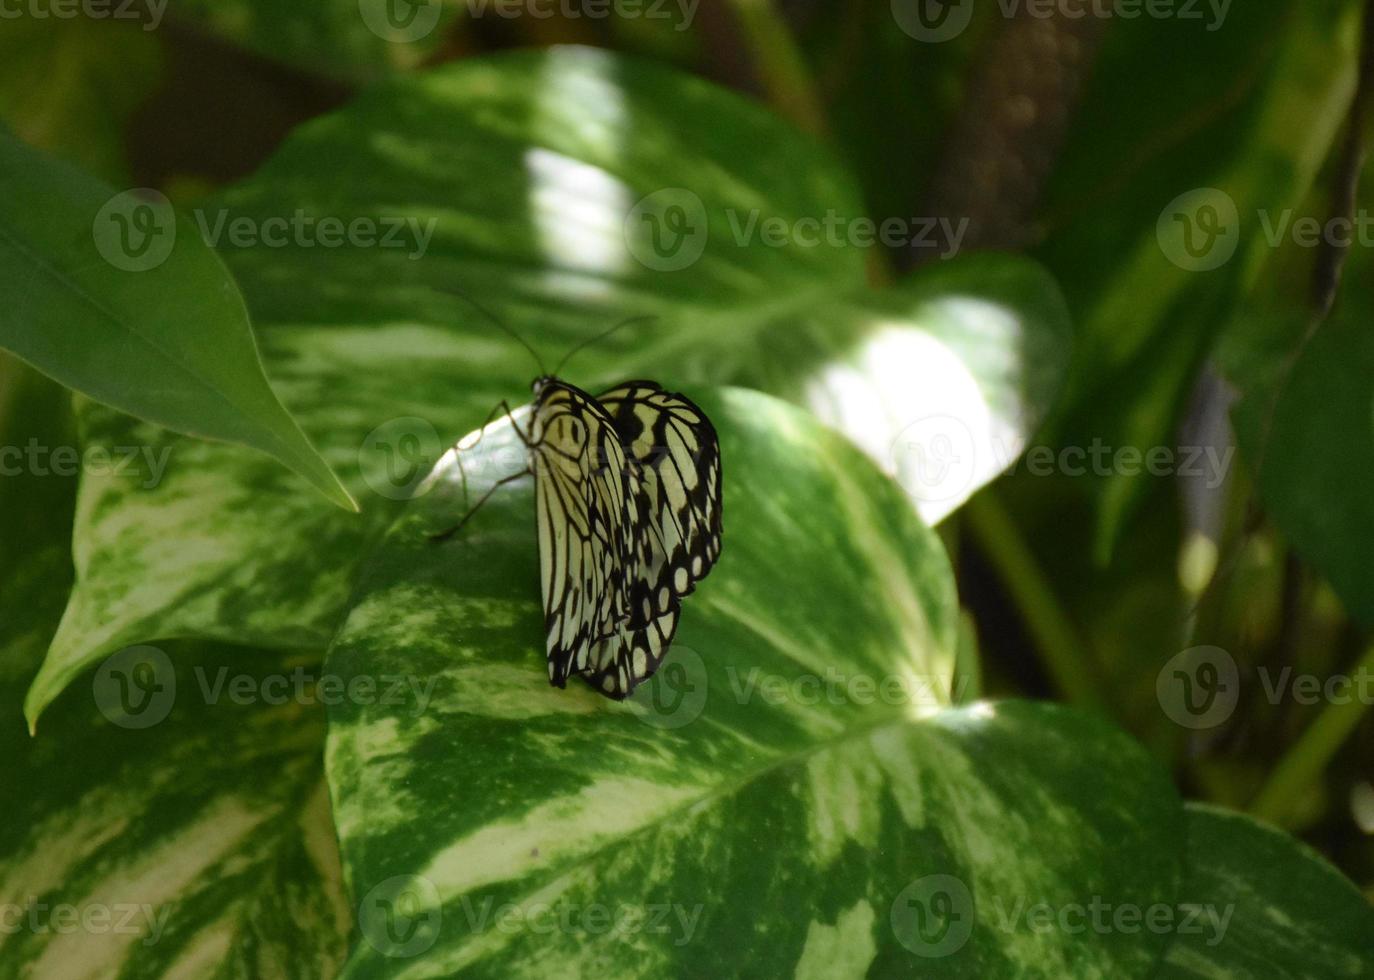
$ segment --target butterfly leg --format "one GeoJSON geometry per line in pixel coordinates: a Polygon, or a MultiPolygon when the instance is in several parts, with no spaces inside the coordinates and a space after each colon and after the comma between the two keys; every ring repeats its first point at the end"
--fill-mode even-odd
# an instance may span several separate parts
{"type": "Polygon", "coordinates": [[[479,500],[476,504],[467,511],[457,524],[446,530],[428,535],[431,541],[436,542],[445,540],[456,534],[466,523],[487,501],[499,488],[518,479],[531,474],[531,470],[526,468],[507,476],[496,482],[479,500]]]}
{"type": "Polygon", "coordinates": [[[462,459],[463,451],[475,448],[481,441],[488,426],[503,413],[511,420],[511,426],[526,447],[532,446],[531,438],[514,422],[513,412],[507,400],[502,399],[494,407],[477,430],[478,436],[469,446],[463,446],[459,443],[453,446],[455,462],[458,466],[464,501],[468,498],[468,487],[466,473],[462,459]]]}
{"type": "MultiPolygon", "coordinates": [[[[514,422],[513,411],[506,399],[502,399],[495,406],[478,429],[478,437],[471,445],[462,448],[470,449],[479,444],[484,434],[484,430],[497,418],[503,414],[510,418],[512,427],[521,440],[528,448],[531,444],[531,438],[514,422]]],[[[454,448],[459,448],[456,443],[454,448]]]]}
{"type": "Polygon", "coordinates": [[[502,399],[497,404],[482,426],[483,431],[493,419],[504,413],[508,418],[512,428],[523,444],[528,448],[533,445],[530,435],[515,422],[512,410],[507,399],[502,399]]]}

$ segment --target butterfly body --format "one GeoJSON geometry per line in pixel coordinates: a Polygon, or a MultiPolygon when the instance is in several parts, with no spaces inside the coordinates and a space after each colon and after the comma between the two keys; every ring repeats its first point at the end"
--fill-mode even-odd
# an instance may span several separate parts
{"type": "Polygon", "coordinates": [[[533,381],[533,411],[525,439],[535,484],[536,516],[550,683],[562,688],[570,676],[579,675],[606,697],[623,698],[658,668],[676,632],[682,598],[691,593],[719,557],[721,540],[720,453],[715,431],[706,415],[687,398],[648,381],[628,382],[596,396],[548,374],[533,381]]]}

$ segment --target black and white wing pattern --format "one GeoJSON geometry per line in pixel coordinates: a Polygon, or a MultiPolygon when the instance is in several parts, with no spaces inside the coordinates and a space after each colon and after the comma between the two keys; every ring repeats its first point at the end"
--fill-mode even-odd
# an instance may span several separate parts
{"type": "Polygon", "coordinates": [[[676,633],[681,601],[711,569],[721,547],[720,451],[714,428],[698,406],[652,382],[628,382],[596,398],[557,379],[545,378],[536,384],[536,404],[529,439],[535,479],[538,533],[550,681],[561,688],[572,674],[582,675],[599,693],[621,700],[657,670],[676,633]]]}
{"type": "Polygon", "coordinates": [[[587,682],[604,695],[619,700],[628,696],[638,684],[652,676],[665,656],[675,634],[679,618],[680,600],[672,596],[666,610],[642,626],[627,625],[615,635],[598,642],[590,652],[589,667],[582,672],[587,682]]]}
{"type": "Polygon", "coordinates": [[[535,487],[537,529],[550,682],[562,688],[569,676],[593,668],[589,657],[594,643],[616,635],[630,612],[630,590],[637,553],[633,539],[642,526],[642,498],[621,442],[605,410],[581,389],[548,378],[538,387],[529,439],[535,487]]]}
{"type": "Polygon", "coordinates": [[[632,593],[634,622],[641,622],[656,612],[666,611],[668,596],[682,597],[690,594],[719,558],[722,537],[721,460],[718,437],[706,414],[685,396],[667,391],[652,381],[632,381],[596,396],[609,414],[630,459],[638,467],[646,517],[651,533],[637,539],[653,547],[641,554],[641,584],[632,593]]]}

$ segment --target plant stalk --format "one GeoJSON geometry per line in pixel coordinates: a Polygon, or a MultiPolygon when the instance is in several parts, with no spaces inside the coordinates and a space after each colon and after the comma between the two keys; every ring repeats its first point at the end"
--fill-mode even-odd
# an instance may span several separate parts
{"type": "Polygon", "coordinates": [[[1059,603],[1023,535],[991,490],[985,490],[965,504],[963,512],[984,553],[989,557],[1014,601],[1059,693],[1070,703],[1086,707],[1103,705],[1105,701],[1094,661],[1059,603]]]}
{"type": "Polygon", "coordinates": [[[824,139],[828,131],[824,110],[805,61],[793,38],[790,27],[777,11],[770,0],[729,0],[753,61],[758,76],[771,104],[783,115],[809,134],[824,139]]]}
{"type": "Polygon", "coordinates": [[[1356,688],[1345,701],[1328,703],[1273,769],[1264,785],[1256,795],[1250,806],[1252,816],[1283,826],[1294,813],[1293,802],[1317,780],[1334,755],[1355,730],[1370,707],[1369,699],[1358,694],[1359,678],[1374,674],[1374,644],[1355,665],[1350,676],[1356,688]]]}

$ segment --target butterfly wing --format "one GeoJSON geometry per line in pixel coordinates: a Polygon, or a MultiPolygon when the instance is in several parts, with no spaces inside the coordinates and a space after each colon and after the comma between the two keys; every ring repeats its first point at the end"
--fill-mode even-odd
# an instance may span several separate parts
{"type": "Polygon", "coordinates": [[[604,695],[617,700],[626,698],[637,685],[652,676],[658,668],[674,637],[678,622],[679,600],[673,596],[667,610],[640,627],[628,627],[594,645],[588,665],[582,672],[587,682],[604,695]]]}
{"type": "Polygon", "coordinates": [[[587,669],[582,671],[589,683],[606,696],[622,700],[657,670],[675,636],[682,598],[708,573],[719,555],[721,538],[720,457],[718,440],[712,424],[698,407],[682,395],[665,391],[654,382],[640,381],[623,384],[596,397],[608,413],[630,460],[630,490],[639,494],[640,525],[630,539],[636,555],[628,564],[630,614],[617,633],[594,644],[587,669]]]}
{"type": "Polygon", "coordinates": [[[687,596],[712,568],[720,553],[722,532],[721,459],[717,434],[704,412],[683,395],[667,391],[652,381],[633,381],[596,396],[609,415],[633,463],[637,464],[645,513],[651,534],[641,537],[640,581],[632,593],[632,622],[640,627],[669,609],[669,598],[687,596]]]}
{"type": "Polygon", "coordinates": [[[606,412],[589,395],[572,386],[552,380],[545,383],[537,399],[530,436],[535,479],[537,524],[550,682],[562,688],[570,675],[589,669],[592,645],[617,633],[629,610],[629,583],[635,579],[633,535],[642,522],[638,512],[642,499],[624,450],[606,412]]]}
{"type": "Polygon", "coordinates": [[[650,382],[628,382],[594,399],[572,385],[549,379],[537,397],[531,435],[550,681],[561,688],[572,674],[580,674],[601,693],[620,700],[656,671],[676,632],[681,600],[709,572],[721,550],[720,452],[716,432],[703,412],[686,398],[650,382]]]}

